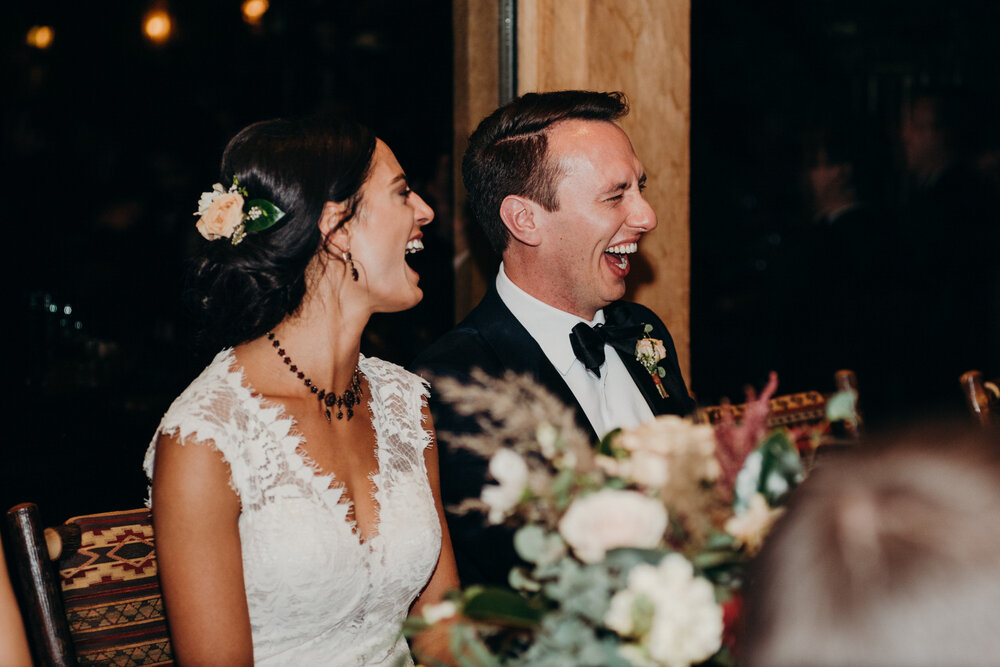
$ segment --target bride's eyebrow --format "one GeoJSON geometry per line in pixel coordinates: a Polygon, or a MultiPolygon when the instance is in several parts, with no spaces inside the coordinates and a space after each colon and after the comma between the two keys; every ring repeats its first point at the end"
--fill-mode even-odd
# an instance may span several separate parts
{"type": "Polygon", "coordinates": [[[404,172],[399,172],[389,183],[389,187],[399,182],[407,182],[407,178],[404,172]]]}

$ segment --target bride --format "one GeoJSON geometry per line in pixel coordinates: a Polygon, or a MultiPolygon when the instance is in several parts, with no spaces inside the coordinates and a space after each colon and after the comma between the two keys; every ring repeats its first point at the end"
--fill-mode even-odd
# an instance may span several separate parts
{"type": "Polygon", "coordinates": [[[175,655],[181,664],[411,665],[401,625],[406,616],[459,585],[438,489],[438,465],[423,381],[395,365],[359,354],[362,331],[372,313],[408,309],[422,299],[417,276],[404,257],[423,248],[421,230],[434,213],[410,187],[392,151],[365,127],[335,119],[265,121],[247,127],[229,142],[222,160],[223,183],[201,197],[197,227],[207,241],[193,273],[193,289],[204,318],[204,334],[223,350],[174,402],[165,415],[146,454],[162,587],[175,655]]]}

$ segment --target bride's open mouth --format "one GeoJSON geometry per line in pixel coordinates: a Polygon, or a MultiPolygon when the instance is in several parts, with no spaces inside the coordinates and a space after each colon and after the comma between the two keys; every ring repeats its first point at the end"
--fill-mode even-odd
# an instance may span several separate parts
{"type": "MultiPolygon", "coordinates": [[[[423,250],[424,246],[421,238],[409,239],[405,247],[404,258],[408,266],[410,257],[423,250]]],[[[409,270],[413,270],[411,266],[409,270]]]]}
{"type": "Polygon", "coordinates": [[[637,242],[627,242],[608,247],[604,252],[611,261],[612,264],[622,271],[626,271],[629,267],[629,255],[637,252],[638,246],[637,242]]]}
{"type": "Polygon", "coordinates": [[[405,249],[405,255],[411,255],[421,251],[424,249],[424,246],[421,239],[417,238],[411,240],[407,242],[405,249]]]}

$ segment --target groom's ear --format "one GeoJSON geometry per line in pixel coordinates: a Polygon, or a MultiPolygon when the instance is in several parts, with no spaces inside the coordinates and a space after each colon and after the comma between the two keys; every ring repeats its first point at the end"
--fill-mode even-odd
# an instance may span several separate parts
{"type": "Polygon", "coordinates": [[[518,241],[529,246],[538,246],[541,240],[538,227],[536,223],[536,215],[538,204],[527,198],[516,195],[508,195],[502,202],[500,208],[500,217],[510,234],[518,241]]]}

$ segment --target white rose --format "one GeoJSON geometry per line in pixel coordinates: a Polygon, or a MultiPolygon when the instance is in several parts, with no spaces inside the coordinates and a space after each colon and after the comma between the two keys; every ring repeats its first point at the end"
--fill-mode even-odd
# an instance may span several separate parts
{"type": "Polygon", "coordinates": [[[575,499],[559,523],[559,531],[579,559],[589,564],[602,561],[608,550],[621,547],[654,548],[660,543],[668,521],[667,512],[661,503],[638,492],[605,489],[584,497],[575,499]]]}
{"type": "Polygon", "coordinates": [[[675,469],[674,475],[680,475],[679,480],[688,479],[697,486],[702,480],[711,481],[718,477],[720,470],[715,454],[715,438],[713,426],[707,425],[697,425],[687,419],[671,415],[664,415],[635,428],[624,431],[618,437],[617,444],[629,452],[632,460],[631,471],[633,480],[642,485],[654,488],[663,488],[669,483],[673,483],[668,473],[675,469]]]}
{"type": "Polygon", "coordinates": [[[508,514],[520,501],[527,485],[528,475],[528,468],[523,458],[516,453],[507,449],[500,449],[491,458],[489,464],[489,473],[500,483],[496,485],[485,485],[481,494],[481,500],[489,506],[488,521],[495,524],[501,523],[508,514]]]}
{"type": "Polygon", "coordinates": [[[666,555],[657,567],[645,564],[636,565],[629,573],[627,588],[616,593],[612,599],[605,621],[606,626],[625,637],[637,637],[637,643],[623,645],[622,654],[642,659],[642,664],[669,665],[689,665],[701,662],[711,656],[720,648],[723,628],[722,608],[715,602],[712,585],[705,579],[695,576],[692,565],[678,553],[666,555]],[[641,630],[636,629],[636,620],[640,621],[641,630]]]}
{"type": "Polygon", "coordinates": [[[544,422],[537,427],[536,432],[536,439],[540,446],[542,454],[546,459],[551,460],[554,458],[557,452],[556,446],[559,435],[558,429],[548,422],[544,422]]]}
{"type": "Polygon", "coordinates": [[[203,216],[214,201],[227,192],[220,183],[215,183],[213,187],[212,191],[202,193],[199,199],[198,206],[198,210],[194,215],[203,216]]]}
{"type": "Polygon", "coordinates": [[[631,457],[629,469],[631,474],[631,479],[641,486],[656,488],[661,488],[666,485],[669,479],[670,466],[668,460],[659,454],[647,451],[637,451],[631,457]]]}
{"type": "Polygon", "coordinates": [[[604,618],[604,625],[623,637],[632,636],[635,631],[634,621],[636,616],[634,609],[637,597],[636,593],[628,588],[616,593],[612,598],[604,618]]]}
{"type": "Polygon", "coordinates": [[[446,600],[436,604],[426,605],[423,609],[422,616],[427,623],[432,625],[440,621],[455,615],[458,610],[457,606],[454,602],[446,600]]]}

